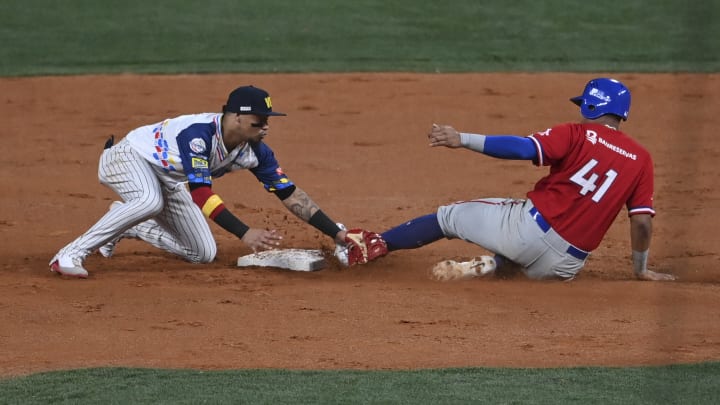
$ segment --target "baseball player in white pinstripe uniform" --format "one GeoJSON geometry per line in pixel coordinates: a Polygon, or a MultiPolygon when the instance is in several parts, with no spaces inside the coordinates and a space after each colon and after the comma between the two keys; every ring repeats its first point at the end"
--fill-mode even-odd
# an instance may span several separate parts
{"type": "Polygon", "coordinates": [[[282,238],[278,231],[249,227],[232,214],[223,201],[212,189],[213,180],[231,171],[249,169],[269,192],[273,192],[292,213],[341,244],[345,243],[346,231],[326,215],[312,199],[283,173],[271,149],[263,141],[269,130],[268,117],[287,115],[272,111],[271,98],[265,90],[251,86],[242,86],[231,92],[222,113],[208,113],[180,116],[135,129],[114,146],[112,137],[107,143],[100,160],[98,175],[101,183],[115,191],[123,200],[112,204],[110,210],[82,235],[61,249],[50,262],[51,271],[67,276],[85,278],[89,275],[83,264],[85,257],[99,249],[102,256],[111,257],[115,245],[121,238],[136,238],[146,241],[156,247],[178,255],[191,262],[208,263],[215,259],[217,247],[206,218],[212,219],[224,229],[234,234],[255,251],[278,247],[282,238]]]}

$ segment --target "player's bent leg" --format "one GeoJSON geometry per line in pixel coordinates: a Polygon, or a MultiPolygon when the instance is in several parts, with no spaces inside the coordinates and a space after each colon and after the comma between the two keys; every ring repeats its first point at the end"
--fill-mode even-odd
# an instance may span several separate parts
{"type": "MultiPolygon", "coordinates": [[[[437,220],[437,214],[429,214],[406,222],[380,234],[362,229],[354,229],[348,230],[345,240],[345,244],[336,246],[334,254],[343,266],[351,266],[357,264],[364,264],[384,256],[391,251],[402,249],[414,249],[436,241],[444,237],[437,220]]],[[[341,229],[346,229],[342,224],[338,224],[341,229]]]]}
{"type": "MultiPolygon", "coordinates": [[[[137,234],[134,229],[135,228],[130,228],[122,233],[121,235],[109,242],[100,247],[98,251],[103,257],[108,258],[113,256],[118,243],[123,239],[138,239],[137,234]]],[[[123,202],[119,201],[114,201],[109,208],[111,210],[123,204],[123,202]]]]}
{"type": "Polygon", "coordinates": [[[584,266],[585,260],[578,259],[564,252],[559,252],[555,249],[549,247],[535,262],[523,269],[523,273],[530,279],[537,280],[572,280],[581,270],[584,266]]]}
{"type": "Polygon", "coordinates": [[[205,217],[200,209],[192,200],[190,193],[184,187],[165,193],[166,209],[155,218],[156,222],[152,231],[146,230],[145,234],[154,233],[154,245],[176,254],[193,263],[211,263],[217,255],[217,246],[210,228],[205,217]]]}
{"type": "Polygon", "coordinates": [[[126,143],[121,143],[111,148],[104,150],[101,156],[98,171],[99,180],[121,196],[125,203],[110,210],[93,225],[89,230],[69,244],[62,248],[51,261],[51,270],[60,274],[71,273],[76,270],[80,277],[87,272],[82,266],[83,261],[92,252],[117,238],[135,225],[155,215],[163,209],[163,203],[160,183],[149,164],[145,161],[126,143]]]}
{"type": "Polygon", "coordinates": [[[566,256],[562,261],[553,267],[553,271],[558,279],[568,281],[574,279],[584,266],[586,260],[580,260],[574,257],[570,256],[566,256]]]}
{"type": "Polygon", "coordinates": [[[513,207],[520,204],[517,200],[501,198],[487,198],[460,202],[439,207],[437,213],[437,219],[443,234],[450,238],[461,239],[476,244],[490,251],[506,255],[508,249],[511,245],[511,237],[506,230],[510,225],[507,220],[512,216],[508,214],[513,207]]]}
{"type": "Polygon", "coordinates": [[[381,234],[382,238],[386,241],[388,250],[391,251],[402,249],[415,249],[434,242],[446,237],[445,236],[438,222],[436,212],[413,219],[395,227],[381,234]]]}
{"type": "Polygon", "coordinates": [[[163,213],[156,218],[146,221],[135,226],[132,230],[135,237],[144,241],[157,248],[179,256],[188,261],[195,263],[208,263],[213,261],[217,253],[217,248],[210,230],[206,223],[207,230],[201,230],[196,233],[197,238],[188,237],[179,233],[174,227],[164,220],[163,213]]]}
{"type": "Polygon", "coordinates": [[[87,272],[81,265],[90,253],[115,240],[127,230],[133,227],[136,223],[154,215],[162,209],[162,200],[155,200],[155,205],[144,199],[140,199],[127,202],[109,211],[102,217],[85,233],[61,249],[55,257],[50,262],[51,270],[58,273],[67,275],[77,269],[78,275],[87,272]]]}

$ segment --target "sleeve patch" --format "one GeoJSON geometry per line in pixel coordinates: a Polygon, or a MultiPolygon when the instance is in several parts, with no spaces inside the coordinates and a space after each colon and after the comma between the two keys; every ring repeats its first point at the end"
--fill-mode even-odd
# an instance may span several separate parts
{"type": "Polygon", "coordinates": [[[207,148],[206,143],[202,138],[194,138],[189,142],[189,146],[192,151],[196,153],[200,154],[206,151],[207,148]]]}
{"type": "Polygon", "coordinates": [[[191,158],[191,167],[195,169],[208,169],[209,167],[208,160],[201,158],[200,158],[195,157],[191,158]]]}

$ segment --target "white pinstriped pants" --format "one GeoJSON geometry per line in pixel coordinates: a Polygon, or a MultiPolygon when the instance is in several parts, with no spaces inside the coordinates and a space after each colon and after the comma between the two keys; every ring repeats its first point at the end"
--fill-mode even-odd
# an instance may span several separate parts
{"type": "Polygon", "coordinates": [[[156,247],[178,255],[191,262],[207,263],[213,261],[217,252],[217,246],[209,226],[199,207],[193,202],[190,194],[184,183],[180,183],[146,161],[124,139],[111,148],[103,151],[100,160],[98,174],[100,182],[115,191],[123,200],[123,204],[115,205],[86,232],[60,251],[83,259],[100,247],[124,234],[144,240],[156,247]]]}

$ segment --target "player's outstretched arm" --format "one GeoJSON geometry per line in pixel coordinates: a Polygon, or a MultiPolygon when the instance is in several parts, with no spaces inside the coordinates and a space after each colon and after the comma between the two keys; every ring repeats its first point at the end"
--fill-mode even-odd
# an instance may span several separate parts
{"type": "Polygon", "coordinates": [[[294,191],[286,198],[281,201],[290,212],[305,222],[311,225],[325,234],[332,238],[337,242],[344,243],[346,231],[339,228],[337,223],[328,217],[320,208],[309,196],[308,194],[298,187],[296,185],[294,191]]]}
{"type": "Polygon", "coordinates": [[[464,148],[490,156],[503,159],[518,160],[534,160],[537,156],[537,150],[532,140],[527,137],[521,137],[513,135],[494,135],[490,136],[486,135],[465,133],[461,133],[450,126],[433,124],[431,131],[428,135],[431,147],[444,146],[450,148],[464,148]]]}
{"type": "Polygon", "coordinates": [[[655,281],[671,281],[677,279],[674,275],[652,271],[647,268],[647,263],[652,232],[652,217],[648,214],[640,214],[630,217],[630,223],[632,254],[633,268],[635,276],[640,280],[655,281]]]}
{"type": "Polygon", "coordinates": [[[282,200],[283,204],[298,217],[335,240],[336,246],[335,255],[345,267],[357,264],[363,264],[388,254],[387,244],[380,234],[357,228],[348,230],[340,228],[339,224],[330,219],[308,195],[300,188],[295,185],[291,194],[282,200]]]}

